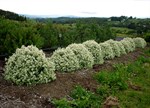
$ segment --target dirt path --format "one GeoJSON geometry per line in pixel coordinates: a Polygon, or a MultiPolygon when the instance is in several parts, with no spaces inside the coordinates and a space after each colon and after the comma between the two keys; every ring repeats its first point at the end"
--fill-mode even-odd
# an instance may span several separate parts
{"type": "Polygon", "coordinates": [[[112,69],[112,65],[118,63],[125,63],[129,62],[134,61],[141,55],[143,55],[143,53],[141,49],[137,49],[137,50],[133,52],[128,54],[129,55],[124,55],[118,58],[116,58],[112,60],[106,60],[104,64],[95,66],[91,69],[82,70],[72,73],[57,73],[57,79],[51,83],[46,84],[42,84],[35,86],[25,87],[27,86],[17,86],[11,83],[4,80],[3,77],[3,73],[4,61],[0,61],[0,108],[25,108],[54,108],[48,103],[48,99],[55,98],[60,98],[66,96],[68,96],[71,90],[77,85],[81,85],[89,90],[94,91],[95,91],[98,85],[98,84],[92,77],[93,73],[105,69],[112,69]]]}

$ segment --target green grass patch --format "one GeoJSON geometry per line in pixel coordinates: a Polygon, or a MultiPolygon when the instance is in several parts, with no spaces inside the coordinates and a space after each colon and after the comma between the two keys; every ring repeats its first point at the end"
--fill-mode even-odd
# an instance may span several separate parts
{"type": "Polygon", "coordinates": [[[128,67],[127,72],[131,73],[130,74],[130,82],[132,82],[131,88],[128,89],[124,91],[119,91],[118,93],[114,94],[119,98],[121,106],[124,108],[150,108],[149,105],[150,107],[150,70],[149,72],[150,68],[150,61],[149,61],[150,59],[141,57],[133,64],[129,64],[128,67]],[[133,88],[134,86],[134,90],[133,88]]]}
{"type": "Polygon", "coordinates": [[[54,99],[52,102],[55,106],[57,108],[100,108],[101,102],[101,98],[100,98],[93,93],[87,90],[80,86],[76,86],[72,92],[71,93],[70,97],[69,97],[70,99],[65,98],[58,100],[54,99]]]}
{"type": "Polygon", "coordinates": [[[102,72],[101,72],[97,74],[95,75],[97,76],[95,76],[99,83],[103,84],[101,85],[106,85],[110,88],[109,89],[113,90],[113,92],[117,91],[118,90],[125,90],[129,87],[128,86],[125,79],[127,78],[121,76],[125,76],[124,75],[118,72],[108,72],[104,71],[102,72]]]}
{"type": "MultiPolygon", "coordinates": [[[[149,56],[150,56],[150,49],[146,50],[145,49],[144,53],[149,56]]],[[[149,42],[149,44],[150,44],[150,43],[149,42]]]]}
{"type": "MultiPolygon", "coordinates": [[[[150,108],[149,105],[150,107],[150,58],[141,56],[133,63],[131,63],[127,65],[122,64],[118,64],[114,66],[114,70],[110,72],[111,71],[103,71],[98,73],[94,76],[96,79],[101,85],[97,90],[97,93],[105,98],[111,95],[117,97],[118,97],[120,105],[123,108],[150,108]]],[[[145,54],[149,55],[148,51],[145,51],[145,54]]]]}
{"type": "Polygon", "coordinates": [[[124,37],[128,36],[129,37],[133,37],[133,36],[135,33],[136,32],[132,29],[127,28],[123,27],[111,27],[111,30],[115,31],[116,35],[119,37],[124,37]]]}

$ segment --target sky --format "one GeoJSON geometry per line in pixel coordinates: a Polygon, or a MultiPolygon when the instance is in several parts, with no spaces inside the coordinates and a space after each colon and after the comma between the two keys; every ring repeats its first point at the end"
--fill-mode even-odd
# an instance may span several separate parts
{"type": "Polygon", "coordinates": [[[66,16],[73,15],[71,16],[90,17],[103,17],[120,16],[122,15],[127,16],[131,16],[141,18],[150,18],[150,0],[0,0],[0,9],[1,9],[14,12],[20,14],[37,15],[41,15],[60,16],[66,16]]]}

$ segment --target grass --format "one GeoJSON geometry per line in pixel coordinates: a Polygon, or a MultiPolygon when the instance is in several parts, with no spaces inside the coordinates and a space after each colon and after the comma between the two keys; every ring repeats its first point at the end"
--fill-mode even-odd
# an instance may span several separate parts
{"type": "Polygon", "coordinates": [[[72,92],[69,98],[70,99],[65,98],[58,100],[55,99],[51,102],[58,108],[99,108],[100,106],[100,104],[101,102],[99,97],[94,94],[96,93],[93,93],[89,91],[88,91],[82,87],[80,86],[76,86],[74,90],[72,92]]]}
{"type": "Polygon", "coordinates": [[[145,57],[140,57],[136,62],[128,65],[127,68],[126,72],[128,72],[130,74],[129,79],[130,82],[132,82],[132,85],[135,89],[131,88],[131,87],[124,91],[119,91],[114,95],[117,96],[119,99],[121,107],[126,108],[150,108],[150,71],[149,73],[150,67],[150,59],[144,58],[145,57]],[[135,90],[136,88],[138,90],[135,90]]]}
{"type": "Polygon", "coordinates": [[[111,27],[111,29],[116,30],[117,32],[117,30],[121,32],[128,33],[129,31],[133,31],[133,29],[131,29],[123,27],[111,27]]]}
{"type": "Polygon", "coordinates": [[[65,98],[58,100],[55,99],[51,102],[58,108],[99,108],[103,107],[103,104],[107,97],[111,96],[116,97],[118,98],[119,102],[121,108],[150,108],[150,59],[150,51],[149,49],[144,51],[144,52],[146,56],[142,56],[137,59],[138,60],[133,63],[125,64],[117,64],[112,67],[115,68],[111,71],[102,71],[95,74],[94,77],[99,83],[100,84],[95,93],[91,92],[80,86],[76,86],[74,90],[71,93],[69,98],[65,98]]]}
{"type": "Polygon", "coordinates": [[[128,36],[129,37],[133,37],[133,34],[136,32],[132,29],[131,29],[123,27],[111,27],[112,30],[115,31],[117,36],[120,37],[124,37],[128,36]]]}

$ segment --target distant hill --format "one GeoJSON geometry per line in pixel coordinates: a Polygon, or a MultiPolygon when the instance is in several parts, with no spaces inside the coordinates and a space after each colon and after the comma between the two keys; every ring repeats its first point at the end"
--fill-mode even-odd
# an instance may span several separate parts
{"type": "Polygon", "coordinates": [[[20,15],[13,12],[7,11],[0,9],[0,17],[3,17],[7,19],[21,21],[25,21],[26,19],[26,17],[20,15]]]}
{"type": "Polygon", "coordinates": [[[58,18],[63,17],[61,18],[65,17],[74,18],[79,18],[79,16],[69,15],[63,15],[65,16],[57,15],[35,15],[23,14],[19,14],[28,18],[34,18],[32,19],[41,18],[58,18]]]}

